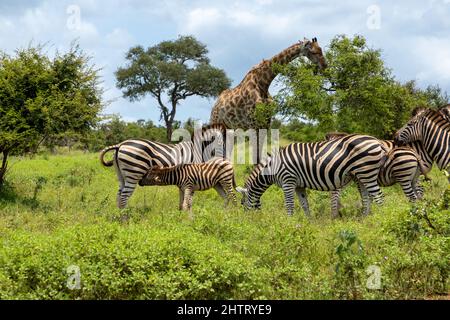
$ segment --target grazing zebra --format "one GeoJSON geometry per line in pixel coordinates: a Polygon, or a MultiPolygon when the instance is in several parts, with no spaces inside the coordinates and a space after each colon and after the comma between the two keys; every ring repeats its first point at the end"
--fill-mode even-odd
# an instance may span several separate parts
{"type": "Polygon", "coordinates": [[[191,210],[192,206],[192,199],[195,191],[202,191],[214,188],[221,197],[225,199],[225,206],[230,200],[236,205],[236,196],[233,189],[236,188],[233,165],[230,161],[220,158],[216,158],[205,163],[183,164],[171,167],[161,168],[152,168],[138,184],[142,186],[153,185],[176,185],[179,189],[179,209],[186,211],[191,210]]]}
{"type": "Polygon", "coordinates": [[[381,167],[386,159],[386,152],[384,147],[378,139],[369,136],[359,135],[350,135],[330,141],[325,141],[313,143],[293,143],[282,149],[274,156],[268,157],[266,162],[259,164],[253,171],[245,183],[245,188],[237,188],[236,190],[243,194],[242,204],[247,208],[259,208],[261,195],[273,184],[280,186],[283,190],[285,198],[285,205],[289,216],[293,214],[294,206],[294,192],[298,195],[307,216],[309,215],[305,188],[323,191],[330,191],[342,188],[354,178],[361,184],[361,195],[367,204],[369,196],[373,197],[378,204],[383,204],[383,196],[377,182],[377,178],[381,167]]]}
{"type": "MultiPolygon", "coordinates": [[[[119,144],[105,148],[100,154],[100,162],[108,168],[114,165],[119,183],[119,189],[117,195],[117,204],[118,208],[125,208],[138,183],[152,167],[169,167],[185,163],[199,162],[203,162],[208,159],[208,154],[204,155],[206,151],[210,151],[212,145],[225,145],[225,128],[221,125],[211,125],[196,131],[189,141],[185,141],[175,144],[165,144],[147,140],[139,139],[127,140],[119,144]],[[113,160],[106,162],[104,156],[107,152],[115,150],[113,160]]],[[[224,155],[222,148],[215,148],[216,156],[220,157],[224,155]]]]}
{"type": "MultiPolygon", "coordinates": [[[[394,147],[393,141],[389,140],[379,140],[389,150],[387,154],[387,160],[381,168],[378,178],[378,183],[380,186],[387,187],[399,183],[408,199],[413,202],[423,197],[423,188],[418,183],[419,176],[423,174],[427,180],[429,178],[425,175],[429,170],[423,165],[421,160],[417,153],[411,147],[394,147]]],[[[331,213],[333,218],[335,218],[339,215],[340,199],[341,190],[336,190],[331,192],[331,213]]],[[[348,135],[347,133],[328,133],[326,136],[326,140],[331,140],[348,135]]],[[[358,182],[356,187],[360,188],[358,182]]]]}
{"type": "Polygon", "coordinates": [[[441,112],[427,108],[418,108],[413,112],[413,116],[405,126],[398,130],[395,136],[394,141],[396,145],[403,146],[414,141],[420,141],[428,154],[436,163],[440,170],[448,170],[450,163],[450,121],[447,120],[441,112]]]}

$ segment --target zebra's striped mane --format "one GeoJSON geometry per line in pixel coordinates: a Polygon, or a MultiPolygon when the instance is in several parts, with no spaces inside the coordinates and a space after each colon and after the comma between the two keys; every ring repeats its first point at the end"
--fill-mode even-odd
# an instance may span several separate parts
{"type": "Polygon", "coordinates": [[[328,141],[345,136],[349,135],[349,133],[343,132],[330,132],[325,135],[325,140],[328,141]]]}
{"type": "Polygon", "coordinates": [[[445,118],[450,121],[450,104],[446,104],[448,105],[441,106],[438,110],[443,116],[445,118]]]}
{"type": "MultiPolygon", "coordinates": [[[[217,124],[211,124],[205,125],[202,127],[201,130],[202,134],[203,134],[209,130],[219,131],[223,133],[221,134],[224,135],[226,134],[227,127],[223,124],[219,124],[219,123],[217,124]]],[[[197,129],[192,133],[191,138],[194,139],[196,131],[200,129],[197,129]]]]}
{"type": "Polygon", "coordinates": [[[417,106],[419,107],[414,108],[411,113],[412,117],[415,117],[424,112],[428,110],[433,110],[427,107],[421,106],[417,106]]]}

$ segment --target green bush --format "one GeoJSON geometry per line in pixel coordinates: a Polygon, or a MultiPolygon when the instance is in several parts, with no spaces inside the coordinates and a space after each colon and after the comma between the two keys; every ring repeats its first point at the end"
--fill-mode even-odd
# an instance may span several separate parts
{"type": "Polygon", "coordinates": [[[201,236],[183,228],[172,230],[156,230],[151,227],[134,225],[124,228],[117,224],[104,224],[86,227],[76,226],[59,230],[50,235],[41,234],[32,236],[22,232],[16,232],[7,236],[0,251],[0,299],[32,299],[216,299],[228,299],[235,298],[248,299],[264,297],[264,289],[263,282],[266,272],[263,268],[255,268],[243,255],[231,251],[211,237],[201,236]],[[80,268],[81,289],[70,290],[67,285],[70,274],[66,270],[71,264],[80,268]]]}

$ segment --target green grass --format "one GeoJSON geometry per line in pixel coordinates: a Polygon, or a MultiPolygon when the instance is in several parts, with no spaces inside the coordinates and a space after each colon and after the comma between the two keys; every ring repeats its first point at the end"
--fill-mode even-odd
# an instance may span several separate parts
{"type": "MultiPolygon", "coordinates": [[[[298,204],[294,217],[287,217],[283,204],[283,195],[279,188],[273,187],[262,197],[263,210],[246,212],[239,207],[225,209],[222,201],[213,190],[194,194],[193,219],[178,210],[178,192],[176,187],[152,187],[138,188],[126,209],[121,211],[114,206],[118,186],[114,170],[100,166],[97,154],[74,153],[63,155],[43,155],[30,159],[12,158],[7,180],[9,184],[0,191],[0,299],[308,299],[385,299],[434,298],[448,295],[450,250],[450,217],[447,180],[438,170],[432,171],[433,182],[426,187],[426,197],[414,215],[399,186],[384,189],[387,201],[383,207],[373,206],[373,214],[365,218],[360,217],[360,197],[353,186],[345,189],[343,196],[343,218],[335,220],[330,219],[329,194],[324,192],[308,192],[313,218],[307,221],[298,204]],[[366,273],[368,266],[378,266],[381,271],[381,289],[368,289],[366,283],[370,275],[366,273]],[[71,274],[66,271],[69,266],[77,266],[80,271],[80,289],[69,290],[67,282],[71,274]],[[433,229],[423,217],[424,211],[432,224],[433,229]]],[[[246,166],[237,166],[237,183],[243,185],[246,166]]]]}

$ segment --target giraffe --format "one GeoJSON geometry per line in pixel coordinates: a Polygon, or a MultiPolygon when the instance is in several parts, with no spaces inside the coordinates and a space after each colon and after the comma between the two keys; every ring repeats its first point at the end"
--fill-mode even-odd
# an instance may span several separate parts
{"type": "MultiPolygon", "coordinates": [[[[269,94],[269,88],[272,82],[278,73],[273,68],[274,64],[285,65],[289,63],[299,56],[305,56],[322,70],[326,68],[327,64],[316,38],[309,40],[305,38],[274,56],[270,60],[265,60],[252,67],[237,87],[223,91],[218,98],[211,112],[210,124],[222,124],[228,129],[240,129],[244,130],[253,129],[268,129],[270,126],[270,119],[267,119],[265,125],[258,124],[255,118],[255,111],[258,103],[270,103],[272,100],[269,94]]],[[[260,162],[259,134],[257,134],[256,163],[260,162]]]]}
{"type": "MultiPolygon", "coordinates": [[[[278,73],[272,69],[274,64],[285,65],[300,56],[305,56],[311,61],[319,66],[319,69],[325,69],[327,64],[316,38],[311,41],[305,38],[304,41],[300,41],[281,52],[268,60],[264,60],[252,68],[246,75],[239,85],[234,88],[223,91],[216,102],[211,112],[210,124],[223,124],[229,129],[241,129],[245,130],[252,129],[259,129],[254,118],[255,107],[259,103],[266,103],[271,101],[268,89],[278,73]]],[[[269,121],[266,128],[270,125],[270,119],[269,121]]]]}

